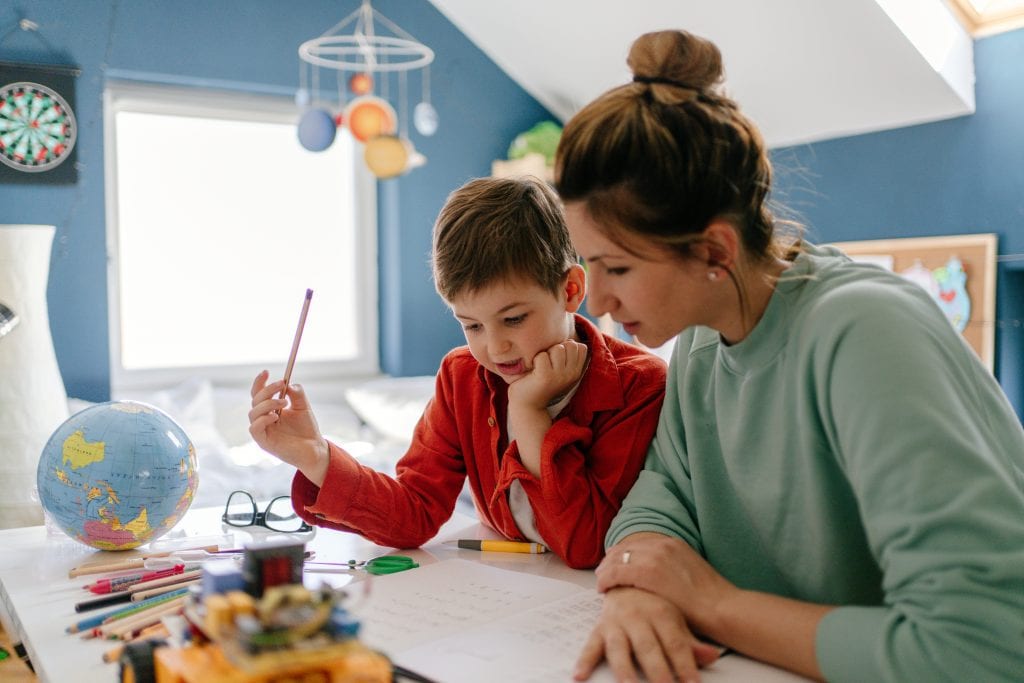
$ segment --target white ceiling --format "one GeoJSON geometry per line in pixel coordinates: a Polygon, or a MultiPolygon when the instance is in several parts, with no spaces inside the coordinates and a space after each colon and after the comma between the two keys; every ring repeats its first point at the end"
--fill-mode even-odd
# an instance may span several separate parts
{"type": "Polygon", "coordinates": [[[973,42],[941,0],[430,0],[448,19],[513,79],[563,121],[596,96],[631,77],[624,62],[631,42],[643,32],[678,27],[713,40],[722,51],[726,73],[726,90],[760,127],[771,148],[905,126],[973,113],[973,42]]]}

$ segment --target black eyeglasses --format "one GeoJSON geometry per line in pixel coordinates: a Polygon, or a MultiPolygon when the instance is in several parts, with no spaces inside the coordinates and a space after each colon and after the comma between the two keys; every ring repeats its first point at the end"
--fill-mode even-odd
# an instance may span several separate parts
{"type": "Polygon", "coordinates": [[[264,511],[260,512],[251,494],[245,491],[238,490],[231,493],[228,499],[222,519],[225,524],[238,527],[261,526],[274,531],[285,532],[310,532],[313,528],[300,518],[295,512],[291,502],[290,496],[280,496],[271,500],[264,511]]]}

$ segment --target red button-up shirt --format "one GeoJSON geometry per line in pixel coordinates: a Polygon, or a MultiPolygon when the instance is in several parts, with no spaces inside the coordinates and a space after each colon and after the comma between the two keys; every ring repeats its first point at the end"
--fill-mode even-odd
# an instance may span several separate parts
{"type": "Polygon", "coordinates": [[[537,528],[547,546],[573,568],[593,568],[602,558],[605,533],[641,468],[655,430],[664,393],[665,363],[639,348],[600,333],[588,320],[575,316],[579,339],[589,347],[589,364],[574,396],[546,433],[542,444],[540,478],[532,475],[521,462],[516,443],[506,443],[507,385],[500,377],[485,370],[463,346],[447,354],[437,375],[435,394],[415,428],[410,448],[397,464],[395,478],[360,464],[336,444],[330,444],[331,460],[322,489],[297,472],[293,481],[291,498],[300,517],[316,525],[358,533],[380,545],[401,548],[417,547],[432,538],[451,514],[467,476],[480,519],[508,539],[523,540],[508,503],[509,486],[518,478],[531,503],[537,528]]]}

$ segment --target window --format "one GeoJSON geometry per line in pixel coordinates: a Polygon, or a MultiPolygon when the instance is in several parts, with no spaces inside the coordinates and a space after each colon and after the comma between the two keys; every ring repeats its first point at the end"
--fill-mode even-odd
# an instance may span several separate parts
{"type": "Polygon", "coordinates": [[[214,93],[205,90],[134,85],[109,85],[105,95],[106,158],[112,393],[165,386],[196,375],[221,384],[246,384],[261,368],[282,375],[307,287],[315,290],[294,374],[303,381],[377,373],[376,231],[373,180],[357,160],[351,135],[343,134],[325,152],[311,153],[299,146],[294,126],[299,114],[291,100],[266,96],[214,93]]]}
{"type": "Polygon", "coordinates": [[[1024,0],[952,0],[952,7],[963,23],[974,36],[979,37],[1016,29],[1024,26],[1024,0]]]}

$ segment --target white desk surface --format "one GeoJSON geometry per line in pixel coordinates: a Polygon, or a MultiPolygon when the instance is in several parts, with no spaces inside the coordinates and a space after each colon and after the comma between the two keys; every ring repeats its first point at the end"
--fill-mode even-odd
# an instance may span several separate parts
{"type": "MultiPolygon", "coordinates": [[[[22,640],[41,683],[109,683],[117,680],[117,665],[102,663],[102,655],[117,643],[97,639],[85,640],[65,632],[66,627],[94,613],[75,613],[74,604],[89,597],[82,587],[90,577],[68,578],[69,569],[92,562],[126,559],[143,553],[139,551],[116,553],[96,551],[44,526],[0,531],[0,611],[14,641],[22,640]]],[[[441,542],[461,538],[490,538],[495,536],[474,518],[456,513],[434,540],[418,550],[401,550],[423,565],[456,558],[487,563],[492,566],[568,581],[589,589],[595,585],[594,572],[569,569],[554,553],[538,556],[461,550],[441,542]]],[[[253,528],[249,531],[228,527],[220,523],[221,508],[192,509],[170,533],[158,540],[157,545],[172,541],[191,548],[185,537],[202,537],[238,548],[250,541],[270,538],[263,529],[253,528]]],[[[315,551],[317,560],[336,562],[369,558],[389,552],[353,534],[318,528],[306,547],[315,551]]],[[[754,680],[786,683],[805,680],[732,654],[711,670],[703,672],[704,681],[754,680]]],[[[316,584],[325,579],[339,585],[352,579],[343,574],[307,574],[316,584]]],[[[306,540],[311,534],[296,535],[306,540]]],[[[565,655],[575,659],[576,652],[565,655]]]]}

